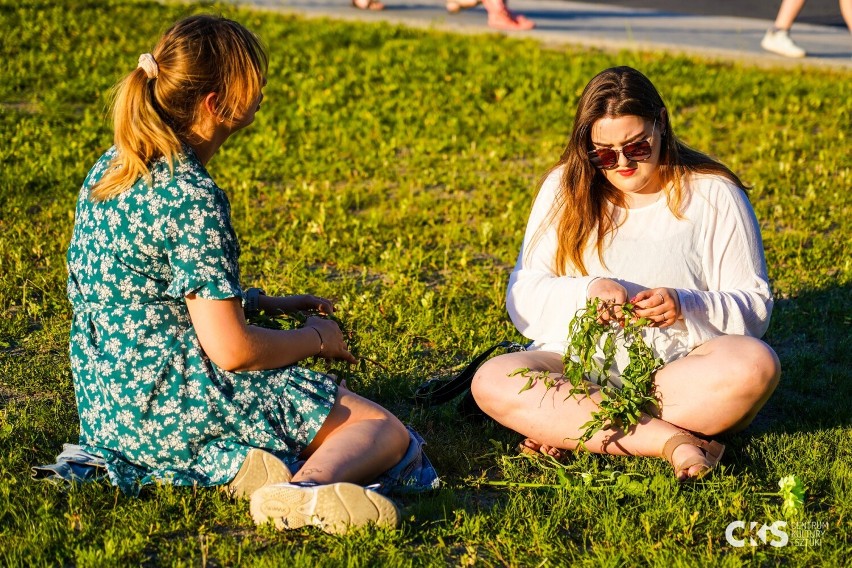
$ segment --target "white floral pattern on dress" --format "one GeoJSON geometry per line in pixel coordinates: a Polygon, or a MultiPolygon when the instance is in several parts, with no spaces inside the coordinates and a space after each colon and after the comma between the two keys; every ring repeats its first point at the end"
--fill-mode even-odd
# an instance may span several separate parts
{"type": "Polygon", "coordinates": [[[110,480],[128,493],[136,493],[141,485],[159,480],[174,484],[207,486],[227,483],[237,472],[250,448],[263,448],[292,464],[324,422],[336,398],[337,386],[329,376],[296,366],[272,370],[231,373],[216,367],[202,351],[189,317],[184,298],[190,292],[207,299],[242,297],[238,268],[239,246],[231,224],[229,201],[188,147],[171,174],[165,158],[152,165],[152,186],[141,180],[114,199],[93,202],[88,193],[115,157],[114,147],[104,154],[89,173],[79,195],[72,239],[67,253],[68,295],[74,311],[70,340],[70,357],[81,428],[79,441],[84,450],[106,460],[110,480]]]}

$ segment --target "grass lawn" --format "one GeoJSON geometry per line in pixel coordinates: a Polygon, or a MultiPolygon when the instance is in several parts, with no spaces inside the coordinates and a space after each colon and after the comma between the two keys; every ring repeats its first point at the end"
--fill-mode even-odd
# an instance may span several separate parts
{"type": "Polygon", "coordinates": [[[609,53],[569,48],[554,49],[498,36],[459,36],[394,27],[298,19],[213,5],[164,4],[144,1],[0,0],[0,378],[0,566],[66,565],[471,566],[632,566],[844,565],[852,556],[852,392],[850,346],[852,135],[852,73],[790,68],[775,70],[652,53],[609,53]],[[88,169],[112,141],[106,111],[109,89],[172,21],[196,11],[216,11],[235,17],[257,32],[270,48],[271,69],[263,107],[253,127],[235,136],[210,164],[211,174],[230,196],[241,244],[244,282],[277,293],[308,291],[335,298],[361,364],[343,372],[352,388],[385,404],[422,433],[445,485],[434,494],[399,499],[406,521],[399,532],[363,528],[343,537],[309,531],[282,533],[252,525],[247,506],[211,489],[152,487],[133,499],[102,483],[67,487],[30,479],[29,466],[50,462],[65,442],[76,442],[78,427],[67,351],[70,309],[66,300],[64,254],[72,230],[75,196],[88,169]],[[538,179],[559,156],[581,88],[597,71],[616,64],[629,64],[645,72],[664,94],[677,132],[686,142],[720,157],[754,187],[749,194],[760,221],[777,304],[766,340],[778,351],[784,369],[781,386],[750,430],[725,438],[724,469],[708,480],[680,487],[662,460],[578,455],[563,467],[514,455],[518,436],[494,425],[466,423],[448,406],[424,411],[406,400],[423,378],[453,369],[498,339],[520,339],[505,314],[504,293],[538,179]],[[732,547],[725,540],[725,528],[734,521],[765,523],[786,519],[789,545],[732,547]],[[801,478],[808,492],[803,515],[784,517],[777,481],[788,474],[801,478]]]}

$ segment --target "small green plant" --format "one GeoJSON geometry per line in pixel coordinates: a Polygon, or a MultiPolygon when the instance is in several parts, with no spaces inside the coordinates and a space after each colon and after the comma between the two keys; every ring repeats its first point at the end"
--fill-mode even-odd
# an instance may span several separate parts
{"type": "Polygon", "coordinates": [[[783,498],[782,506],[782,510],[784,514],[790,517],[794,517],[802,514],[804,510],[805,494],[805,488],[801,480],[794,475],[790,475],[781,478],[778,485],[780,489],[779,494],[783,498]]]}
{"type": "MultiPolygon", "coordinates": [[[[578,439],[581,446],[599,431],[603,429],[618,428],[625,432],[638,421],[642,413],[657,403],[654,393],[653,373],[663,366],[663,362],[644,341],[641,331],[651,321],[635,316],[635,306],[630,303],[616,304],[595,298],[587,301],[586,306],[577,312],[570,322],[568,335],[569,345],[563,357],[563,377],[572,385],[568,395],[589,397],[592,393],[591,384],[599,394],[598,411],[592,413],[591,419],[582,426],[583,430],[578,439]],[[629,360],[621,375],[622,387],[611,385],[610,371],[620,345],[627,350],[629,360]],[[600,316],[601,312],[613,313],[616,307],[620,307],[622,318],[603,320],[600,316]],[[600,350],[602,358],[595,357],[600,350]]],[[[557,386],[559,382],[547,373],[533,372],[528,369],[519,369],[512,373],[528,377],[528,381],[520,392],[528,391],[538,379],[543,381],[547,391],[557,386]]]]}
{"type": "Polygon", "coordinates": [[[552,483],[542,482],[532,482],[510,481],[479,479],[474,481],[478,485],[513,488],[554,489],[575,490],[584,492],[595,491],[609,491],[619,498],[628,495],[638,496],[647,493],[651,483],[651,479],[641,473],[633,472],[623,472],[616,470],[608,470],[600,473],[586,472],[571,472],[563,467],[555,467],[556,478],[552,483]]]}
{"type": "Polygon", "coordinates": [[[782,501],[781,509],[783,514],[787,517],[797,517],[803,514],[805,502],[806,492],[803,482],[795,475],[787,475],[778,480],[779,491],[774,493],[759,493],[759,495],[766,497],[780,497],[782,501]]]}

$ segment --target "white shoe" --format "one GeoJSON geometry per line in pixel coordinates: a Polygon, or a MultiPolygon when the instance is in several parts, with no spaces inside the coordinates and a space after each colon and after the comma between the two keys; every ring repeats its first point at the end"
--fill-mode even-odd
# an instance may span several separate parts
{"type": "Polygon", "coordinates": [[[396,528],[400,522],[400,514],[393,502],[375,491],[350,483],[334,483],[326,485],[281,484],[262,487],[252,494],[250,504],[250,512],[256,524],[263,524],[271,520],[278,529],[297,529],[306,526],[316,526],[329,533],[343,533],[353,526],[360,526],[372,523],[384,527],[396,528]]]}
{"type": "Polygon", "coordinates": [[[771,29],[767,31],[760,44],[763,49],[786,57],[797,58],[805,57],[806,51],[800,47],[791,39],[787,30],[779,30],[775,31],[771,29]]]}
{"type": "Polygon", "coordinates": [[[270,453],[260,449],[255,448],[249,451],[239,471],[232,481],[228,484],[227,489],[231,496],[239,498],[249,498],[253,492],[262,487],[267,485],[285,483],[291,480],[292,474],[287,466],[280,460],[270,453]]]}

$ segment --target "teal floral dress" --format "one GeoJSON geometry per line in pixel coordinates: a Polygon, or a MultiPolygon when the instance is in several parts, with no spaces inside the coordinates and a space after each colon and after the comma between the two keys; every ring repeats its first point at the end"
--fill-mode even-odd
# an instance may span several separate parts
{"type": "Polygon", "coordinates": [[[291,465],[325,421],[337,395],[337,386],[329,376],[296,366],[264,371],[228,372],[217,367],[203,352],[191,323],[184,298],[191,293],[210,300],[242,297],[238,264],[239,248],[230,220],[230,202],[189,148],[171,173],[165,159],[153,165],[151,185],[143,179],[117,197],[104,201],[93,201],[88,194],[116,153],[111,148],[88,173],[78,200],[72,239],[67,254],[68,277],[67,290],[73,309],[70,356],[80,423],[80,444],[85,451],[105,459],[110,481],[133,494],[144,484],[159,481],[180,485],[212,486],[225,483],[234,478],[250,448],[264,448],[291,465]]]}

